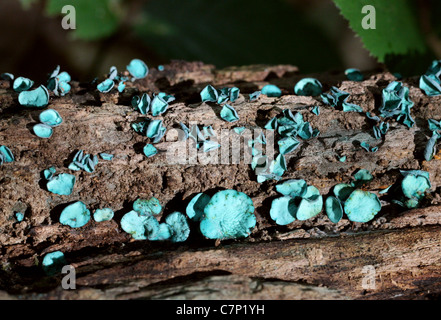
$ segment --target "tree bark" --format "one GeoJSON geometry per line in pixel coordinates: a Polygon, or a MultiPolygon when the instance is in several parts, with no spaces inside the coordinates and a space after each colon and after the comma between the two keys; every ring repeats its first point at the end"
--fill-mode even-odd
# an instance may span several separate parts
{"type": "Polygon", "coordinates": [[[367,74],[363,82],[346,81],[343,73],[301,75],[294,66],[249,66],[219,70],[207,64],[175,62],[166,66],[162,72],[153,69],[145,79],[129,83],[124,93],[101,94],[91,85],[72,82],[73,91],[64,97],[51,97],[49,108],[56,109],[64,120],[50,139],[39,139],[31,132],[41,110],[18,106],[17,95],[6,81],[0,82],[0,144],[12,149],[16,161],[0,166],[0,237],[2,270],[0,274],[0,287],[7,298],[47,299],[52,298],[75,299],[92,298],[115,299],[145,298],[160,299],[174,298],[239,299],[411,299],[434,298],[440,295],[440,268],[441,222],[439,188],[441,180],[439,157],[424,162],[423,151],[430,134],[426,119],[441,119],[440,97],[426,97],[418,87],[418,78],[403,79],[404,84],[410,88],[410,99],[416,103],[410,111],[417,124],[410,129],[392,119],[390,129],[383,140],[375,139],[365,112],[378,113],[382,89],[395,79],[390,73],[381,70],[367,74]],[[365,188],[375,193],[394,183],[400,175],[399,169],[416,169],[429,171],[432,187],[419,209],[406,211],[381,195],[382,211],[369,223],[352,223],[345,217],[337,224],[331,223],[324,212],[310,220],[294,222],[287,226],[277,226],[269,216],[270,201],[278,196],[275,190],[276,180],[259,184],[249,164],[188,162],[183,164],[171,164],[166,152],[173,144],[173,128],[179,128],[179,122],[211,126],[218,132],[240,126],[260,128],[286,108],[299,113],[321,132],[319,137],[303,141],[300,147],[286,156],[288,169],[282,179],[303,179],[318,188],[325,197],[336,183],[349,182],[356,169],[368,169],[375,178],[365,188]],[[198,225],[192,222],[190,238],[184,243],[134,241],[120,228],[120,220],[137,198],[157,197],[164,206],[162,217],[174,211],[185,212],[186,205],[195,194],[201,192],[212,194],[221,189],[234,189],[248,194],[254,202],[257,225],[249,238],[216,242],[205,239],[198,231],[198,225]],[[175,95],[176,99],[161,117],[169,133],[156,146],[160,153],[148,159],[142,153],[142,147],[150,140],[132,130],[131,124],[147,117],[133,110],[129,102],[135,94],[160,91],[175,95]],[[326,91],[333,85],[352,94],[348,101],[362,106],[364,113],[344,112],[324,105],[319,97],[294,96],[293,87],[298,80],[308,76],[319,78],[326,91]],[[199,92],[207,83],[219,88],[235,85],[241,89],[241,95],[233,105],[241,118],[238,122],[228,123],[219,117],[220,107],[200,102],[199,92]],[[68,204],[79,200],[83,201],[92,212],[98,208],[111,207],[115,212],[114,220],[97,223],[92,219],[85,227],[75,229],[59,224],[60,211],[68,204]],[[44,255],[55,250],[63,251],[68,262],[75,267],[78,290],[69,291],[60,288],[61,276],[45,277],[40,265],[44,255]],[[52,166],[76,176],[74,192],[68,196],[56,195],[46,191],[42,171],[52,166]],[[94,172],[71,172],[67,167],[77,149],[92,154],[106,152],[115,155],[112,161],[100,160],[94,172]],[[250,103],[247,96],[268,83],[277,84],[284,94],[279,98],[262,97],[250,103]],[[362,140],[380,148],[374,153],[368,152],[359,146],[362,140]],[[25,212],[24,221],[16,222],[14,212],[25,212]],[[322,110],[318,117],[310,110],[317,104],[322,110]],[[337,159],[342,156],[348,157],[344,163],[337,159]]]}

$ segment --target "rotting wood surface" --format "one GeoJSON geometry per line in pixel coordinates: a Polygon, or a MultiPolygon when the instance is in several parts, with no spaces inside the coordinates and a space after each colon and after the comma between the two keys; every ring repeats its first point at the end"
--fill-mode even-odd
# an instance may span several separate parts
{"type": "Polygon", "coordinates": [[[412,129],[391,120],[391,128],[382,141],[374,138],[372,128],[364,113],[345,112],[324,106],[319,98],[294,96],[293,87],[302,77],[311,76],[321,80],[325,91],[334,85],[351,94],[350,101],[375,114],[381,100],[381,90],[396,78],[388,72],[370,72],[363,82],[346,81],[343,73],[302,75],[292,66],[249,66],[219,70],[201,63],[172,62],[161,72],[154,70],[144,79],[128,85],[124,93],[101,94],[85,84],[73,83],[73,91],[65,97],[51,97],[49,108],[56,109],[64,120],[50,139],[40,139],[32,134],[32,125],[38,122],[39,110],[20,107],[15,93],[6,81],[0,82],[0,144],[9,146],[16,160],[0,167],[0,251],[2,266],[0,285],[6,296],[40,299],[53,298],[159,298],[196,297],[214,298],[299,299],[373,299],[430,298],[439,296],[441,220],[439,189],[441,183],[440,160],[436,157],[429,162],[423,160],[423,150],[430,134],[426,119],[441,119],[440,97],[426,97],[418,87],[418,78],[404,79],[403,83],[410,88],[410,98],[416,105],[410,110],[417,123],[412,129]],[[168,136],[156,145],[160,154],[146,159],[141,150],[148,139],[134,132],[130,125],[144,117],[129,105],[133,94],[159,92],[175,95],[176,99],[162,117],[169,133],[181,122],[212,126],[215,130],[230,129],[237,126],[260,127],[287,108],[299,113],[321,132],[318,137],[302,142],[301,146],[286,156],[288,167],[283,179],[304,179],[326,196],[336,183],[350,182],[353,173],[362,168],[371,171],[375,179],[364,188],[376,193],[397,180],[400,169],[420,169],[430,172],[432,191],[423,203],[425,208],[407,211],[382,199],[383,209],[370,223],[354,224],[345,218],[336,225],[328,220],[325,213],[306,221],[297,221],[287,226],[276,226],[269,216],[270,201],[278,196],[274,187],[276,181],[258,184],[249,164],[168,164],[166,151],[173,143],[168,136]],[[119,221],[137,198],[156,196],[164,206],[163,215],[176,211],[183,211],[193,195],[200,192],[212,193],[222,189],[234,189],[248,194],[254,201],[258,225],[248,239],[218,243],[204,239],[198,232],[198,224],[192,224],[190,240],[182,244],[134,241],[120,228],[119,221]],[[73,193],[69,196],[58,196],[45,190],[41,172],[53,165],[59,172],[70,172],[67,167],[75,151],[81,149],[90,154],[105,152],[116,155],[112,161],[100,161],[93,173],[73,172],[77,179],[73,193]],[[46,278],[38,265],[45,253],[61,249],[77,272],[77,285],[82,288],[73,292],[59,290],[59,278],[46,278]],[[116,213],[112,221],[98,223],[92,221],[82,228],[72,229],[57,222],[64,205],[81,199],[91,210],[110,206],[116,213]],[[227,123],[219,117],[219,106],[200,102],[199,92],[207,83],[219,88],[233,85],[239,87],[242,95],[233,105],[241,118],[237,123],[227,123]],[[277,84],[284,91],[281,98],[259,97],[258,101],[248,102],[247,95],[268,83],[277,84]],[[375,288],[365,289],[363,283],[371,265],[375,273],[375,288]],[[361,140],[380,147],[376,153],[369,153],[360,147],[361,140]],[[25,211],[25,219],[21,222],[15,221],[14,212],[25,211]],[[316,104],[322,108],[319,117],[310,112],[316,104]],[[342,156],[348,157],[344,163],[337,160],[342,156]],[[315,295],[304,294],[312,289],[315,295]],[[214,290],[201,290],[213,286],[214,290]]]}

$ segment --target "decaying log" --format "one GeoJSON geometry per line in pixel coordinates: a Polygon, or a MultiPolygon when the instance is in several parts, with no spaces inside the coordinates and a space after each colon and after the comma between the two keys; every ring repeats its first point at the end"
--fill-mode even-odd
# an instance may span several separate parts
{"type": "Polygon", "coordinates": [[[382,89],[396,77],[385,71],[370,72],[363,82],[346,81],[343,73],[303,75],[293,66],[250,66],[221,70],[199,63],[173,62],[162,71],[152,70],[147,78],[128,85],[124,93],[101,94],[86,83],[73,83],[73,91],[64,97],[51,97],[49,107],[57,110],[64,120],[50,139],[39,139],[31,132],[41,110],[20,107],[16,95],[7,81],[0,82],[0,145],[9,146],[16,160],[0,167],[0,237],[2,270],[0,274],[0,287],[5,297],[38,299],[55,298],[77,299],[88,298],[119,299],[139,298],[274,299],[360,299],[433,298],[440,294],[441,251],[440,160],[436,155],[432,161],[424,161],[423,151],[430,132],[427,126],[427,118],[441,119],[440,97],[427,97],[418,89],[418,78],[403,79],[404,84],[410,88],[410,99],[416,103],[411,112],[417,124],[410,129],[394,120],[383,141],[374,138],[372,128],[364,113],[348,112],[325,106],[318,97],[301,97],[293,94],[293,85],[303,77],[312,76],[320,80],[327,91],[333,85],[352,94],[348,101],[360,105],[364,111],[377,114],[382,89]],[[306,221],[296,221],[287,226],[277,226],[268,215],[271,202],[277,195],[274,180],[260,184],[248,163],[170,163],[167,152],[174,143],[172,128],[178,128],[179,122],[211,126],[218,132],[238,126],[260,127],[287,108],[299,113],[321,132],[318,137],[302,142],[301,146],[286,157],[288,169],[283,179],[304,179],[326,196],[335,184],[350,181],[354,172],[362,168],[371,171],[375,179],[364,188],[376,193],[394,183],[400,175],[399,169],[420,169],[430,172],[432,187],[421,208],[407,211],[382,196],[382,211],[369,223],[352,223],[344,218],[337,224],[330,223],[325,213],[306,221]],[[174,211],[184,211],[189,200],[198,192],[213,193],[222,189],[234,189],[250,195],[256,208],[257,226],[249,238],[218,243],[203,238],[196,224],[191,224],[191,238],[185,243],[134,241],[121,228],[119,222],[137,198],[157,197],[164,206],[163,216],[174,211]],[[149,140],[133,130],[130,125],[146,117],[133,110],[130,101],[135,94],[161,91],[174,95],[176,99],[161,117],[170,134],[156,145],[160,153],[148,159],[142,153],[142,146],[149,140]],[[46,191],[42,171],[53,165],[60,172],[71,172],[67,167],[77,149],[92,154],[107,152],[115,155],[112,161],[100,161],[93,173],[73,172],[77,179],[73,193],[69,196],[59,196],[46,191]],[[199,91],[208,84],[220,87],[235,85],[241,89],[241,95],[234,105],[240,117],[239,122],[229,123],[219,118],[219,106],[200,102],[199,91]],[[113,220],[99,223],[92,221],[78,230],[61,225],[58,220],[62,208],[79,199],[91,209],[110,207],[116,212],[113,220]],[[78,290],[68,291],[60,289],[60,277],[46,277],[39,266],[44,254],[60,249],[76,269],[78,290]],[[248,95],[268,83],[278,84],[284,94],[279,98],[262,97],[249,103],[248,95]],[[359,146],[362,140],[380,148],[372,154],[359,146]],[[25,219],[21,222],[15,221],[14,212],[25,212],[25,219]],[[369,272],[374,272],[375,284],[365,285],[369,272]],[[321,105],[320,116],[311,113],[311,106],[321,105]],[[342,156],[348,157],[344,163],[337,159],[342,156]]]}

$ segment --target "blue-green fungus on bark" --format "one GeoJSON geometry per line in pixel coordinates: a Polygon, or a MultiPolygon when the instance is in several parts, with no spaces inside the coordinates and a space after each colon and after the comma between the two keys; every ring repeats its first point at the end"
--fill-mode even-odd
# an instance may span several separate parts
{"type": "Polygon", "coordinates": [[[205,207],[203,217],[200,223],[200,229],[203,235],[210,239],[232,239],[248,237],[250,235],[256,224],[256,218],[254,214],[254,207],[253,202],[250,197],[243,193],[235,190],[222,190],[213,195],[213,196],[205,207]]]}
{"type": "Polygon", "coordinates": [[[33,90],[25,91],[23,91],[19,94],[18,99],[20,105],[27,107],[44,107],[48,105],[49,101],[49,93],[46,87],[42,85],[39,86],[39,87],[33,90]]]}
{"type": "Polygon", "coordinates": [[[392,117],[397,116],[397,120],[402,122],[409,128],[413,126],[415,122],[411,116],[410,111],[414,104],[409,97],[409,88],[405,87],[402,83],[397,81],[392,81],[382,92],[382,103],[379,109],[382,117],[392,117]]]}
{"type": "Polygon", "coordinates": [[[436,96],[441,95],[441,82],[440,78],[441,72],[441,60],[434,60],[431,65],[428,69],[425,74],[420,77],[419,84],[420,89],[424,91],[428,96],[436,96]]]}
{"type": "Polygon", "coordinates": [[[52,167],[49,168],[44,170],[43,173],[44,176],[46,180],[51,180],[54,176],[56,172],[56,168],[52,166],[52,167]]]}
{"type": "Polygon", "coordinates": [[[102,209],[98,209],[94,211],[93,217],[96,222],[100,222],[107,221],[112,219],[114,215],[114,211],[110,208],[104,208],[102,209]]]}
{"type": "Polygon", "coordinates": [[[94,172],[96,166],[99,162],[98,156],[96,155],[85,154],[83,150],[79,150],[74,156],[73,160],[70,164],[68,168],[75,171],[83,170],[90,173],[94,172]]]}
{"type": "Polygon", "coordinates": [[[170,214],[165,218],[165,223],[169,226],[170,226],[171,231],[171,235],[169,239],[170,241],[175,242],[182,242],[186,241],[189,236],[190,232],[190,228],[187,220],[185,215],[180,212],[174,212],[170,214]]]}
{"type": "Polygon", "coordinates": [[[159,215],[162,210],[162,207],[159,200],[154,197],[149,198],[151,199],[144,199],[140,198],[136,200],[133,204],[133,210],[137,212],[142,215],[159,215]]]}
{"type": "Polygon", "coordinates": [[[148,74],[149,73],[149,69],[145,62],[139,59],[134,59],[130,61],[129,65],[126,67],[129,72],[133,78],[134,80],[141,79],[145,78],[148,74]]]}
{"type": "Polygon", "coordinates": [[[303,96],[317,96],[321,94],[322,92],[322,84],[317,79],[313,78],[304,78],[297,82],[294,88],[294,91],[296,95],[303,96]]]}
{"type": "Polygon", "coordinates": [[[35,124],[33,127],[33,131],[34,133],[37,137],[46,139],[51,137],[53,133],[53,128],[50,126],[45,124],[39,123],[40,124],[35,124]]]}
{"type": "Polygon", "coordinates": [[[56,110],[52,109],[48,109],[40,113],[39,118],[40,122],[44,124],[49,126],[54,127],[58,126],[62,124],[63,120],[59,113],[56,110]]]}
{"type": "Polygon", "coordinates": [[[373,219],[377,213],[381,210],[381,204],[377,196],[373,193],[357,189],[351,193],[347,199],[344,204],[344,210],[350,221],[364,223],[369,221],[373,219]]]}
{"type": "Polygon", "coordinates": [[[146,157],[151,157],[157,154],[158,152],[158,150],[151,144],[146,144],[143,149],[143,152],[146,157]]]}
{"type": "Polygon", "coordinates": [[[54,252],[47,253],[44,257],[42,263],[42,268],[46,275],[51,276],[55,275],[61,272],[62,269],[67,263],[63,252],[59,251],[52,251],[54,252]]]}
{"type": "Polygon", "coordinates": [[[323,205],[323,199],[318,189],[313,186],[308,186],[305,180],[299,179],[292,179],[276,185],[276,190],[285,197],[278,198],[273,201],[270,212],[271,218],[278,224],[283,225],[288,224],[296,220],[306,220],[314,217],[322,211],[323,205]]]}
{"type": "Polygon", "coordinates": [[[14,80],[13,85],[13,90],[19,93],[23,91],[27,91],[28,90],[33,86],[34,82],[31,80],[27,78],[23,77],[18,77],[14,80]]]}
{"type": "Polygon", "coordinates": [[[261,94],[265,95],[269,97],[280,97],[282,94],[282,92],[280,88],[275,85],[269,84],[267,85],[265,85],[261,90],[261,94]]]}
{"type": "Polygon", "coordinates": [[[132,210],[124,215],[121,220],[121,227],[123,230],[131,235],[133,239],[138,240],[156,240],[161,230],[160,224],[153,215],[144,215],[134,210],[132,210]]]}
{"type": "Polygon", "coordinates": [[[256,91],[250,94],[249,95],[249,100],[250,102],[258,99],[259,95],[260,96],[262,92],[260,91],[256,91]]]}
{"type": "Polygon", "coordinates": [[[59,174],[59,175],[51,177],[47,184],[46,183],[47,190],[55,194],[62,195],[70,195],[72,192],[74,187],[75,181],[75,176],[70,174],[64,173],[59,174]]]}
{"type": "Polygon", "coordinates": [[[16,212],[18,213],[15,213],[16,220],[19,222],[23,221],[24,217],[24,214],[20,212],[16,212]]]}
{"type": "Polygon", "coordinates": [[[337,198],[333,196],[330,196],[326,199],[325,204],[325,210],[328,217],[330,221],[336,224],[342,219],[343,215],[343,209],[341,203],[337,198]]]}
{"type": "Polygon", "coordinates": [[[345,112],[362,112],[363,110],[360,106],[347,102],[348,98],[351,97],[349,93],[338,89],[337,87],[333,86],[331,88],[329,93],[325,93],[321,94],[322,101],[326,104],[334,108],[340,108],[345,112]]]}
{"type": "Polygon", "coordinates": [[[113,154],[105,153],[101,153],[99,154],[102,159],[106,161],[111,161],[114,157],[114,155],[113,154]]]}
{"type": "Polygon", "coordinates": [[[237,111],[231,106],[227,104],[225,104],[222,108],[221,112],[220,113],[220,117],[224,120],[228,122],[234,122],[239,120],[239,117],[237,111]]]}
{"type": "Polygon", "coordinates": [[[66,72],[61,72],[60,74],[60,66],[57,66],[50,76],[48,81],[47,86],[49,90],[53,91],[56,96],[63,96],[67,94],[71,89],[71,87],[69,83],[71,80],[71,76],[66,72]]]}
{"type": "Polygon", "coordinates": [[[64,208],[60,216],[60,224],[67,225],[73,228],[78,228],[82,227],[88,223],[91,217],[90,211],[89,211],[84,203],[80,201],[78,201],[72,204],[71,204],[64,208]]]}
{"type": "Polygon", "coordinates": [[[211,198],[210,196],[204,193],[199,193],[195,196],[194,196],[187,206],[186,209],[186,213],[189,218],[194,221],[200,221],[203,217],[204,213],[204,209],[210,200],[211,198]]]}
{"type": "Polygon", "coordinates": [[[97,85],[97,89],[102,93],[107,93],[111,91],[114,87],[115,83],[113,79],[105,79],[105,80],[97,85]]]}
{"type": "Polygon", "coordinates": [[[345,74],[348,80],[353,81],[358,81],[356,82],[363,81],[364,77],[362,73],[359,69],[353,68],[349,68],[345,70],[345,74]]]}
{"type": "Polygon", "coordinates": [[[4,163],[9,163],[14,161],[15,159],[11,150],[7,147],[3,145],[1,145],[0,148],[0,165],[2,165],[4,163]]]}

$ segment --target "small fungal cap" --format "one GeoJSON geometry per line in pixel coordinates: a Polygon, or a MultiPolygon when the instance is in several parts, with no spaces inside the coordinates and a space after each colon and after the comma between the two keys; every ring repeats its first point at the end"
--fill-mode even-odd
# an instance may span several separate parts
{"type": "Polygon", "coordinates": [[[341,202],[345,202],[349,196],[355,189],[352,184],[341,183],[343,184],[338,184],[335,186],[334,187],[333,192],[337,199],[341,202]]]}
{"type": "Polygon", "coordinates": [[[110,79],[107,79],[97,85],[98,92],[99,91],[103,93],[107,93],[111,91],[115,85],[114,80],[110,79]]]}
{"type": "Polygon", "coordinates": [[[53,130],[51,126],[44,124],[40,123],[33,126],[33,131],[35,135],[41,138],[49,138],[52,136],[53,132],[53,130]]]}
{"type": "Polygon", "coordinates": [[[58,273],[62,270],[63,266],[67,265],[67,263],[63,252],[59,251],[53,251],[55,252],[47,253],[44,257],[42,262],[42,266],[43,270],[46,274],[46,275],[50,276],[54,275],[58,273]]]}
{"type": "Polygon", "coordinates": [[[358,190],[353,191],[345,202],[344,206],[344,210],[350,221],[364,223],[369,221],[373,219],[377,213],[381,210],[381,204],[377,196],[370,192],[357,189],[358,190]]]}
{"type": "Polygon", "coordinates": [[[43,173],[46,180],[51,180],[53,177],[56,171],[56,168],[52,166],[52,167],[49,168],[44,170],[43,173]]]}
{"type": "Polygon", "coordinates": [[[138,59],[134,59],[128,64],[127,69],[134,79],[140,79],[145,78],[148,74],[149,70],[147,66],[142,60],[138,59]]]}
{"type": "Polygon", "coordinates": [[[249,96],[249,101],[253,101],[259,99],[257,98],[261,95],[261,91],[256,91],[252,93],[249,96]]]}
{"type": "Polygon", "coordinates": [[[142,215],[158,215],[162,211],[162,207],[158,199],[154,197],[153,197],[149,199],[138,199],[134,202],[133,206],[133,210],[137,212],[142,215]]]}
{"type": "Polygon", "coordinates": [[[47,190],[55,194],[62,195],[69,195],[72,193],[75,182],[75,176],[70,174],[65,173],[61,173],[47,182],[47,190]]]}
{"type": "Polygon", "coordinates": [[[160,230],[160,226],[158,221],[154,217],[150,215],[142,215],[137,212],[133,210],[124,215],[121,220],[121,228],[127,233],[131,234],[132,238],[136,240],[155,240],[160,230]]]}
{"type": "Polygon", "coordinates": [[[269,85],[266,85],[262,88],[261,93],[269,97],[280,97],[282,93],[280,89],[275,85],[267,84],[269,85]]]}
{"type": "Polygon", "coordinates": [[[278,142],[279,150],[282,155],[287,154],[295,150],[300,144],[300,142],[296,139],[293,137],[289,136],[278,140],[278,142]]]}
{"type": "Polygon", "coordinates": [[[27,91],[28,90],[33,86],[34,82],[31,80],[27,78],[21,77],[19,77],[15,79],[13,83],[13,90],[17,92],[27,91]]]}
{"type": "Polygon", "coordinates": [[[201,98],[202,102],[217,102],[219,97],[219,94],[217,90],[211,85],[207,85],[200,93],[201,98]]]}
{"type": "Polygon", "coordinates": [[[299,179],[300,180],[291,179],[293,180],[288,180],[280,184],[276,185],[276,191],[286,196],[295,197],[304,197],[307,191],[307,184],[305,180],[299,179]]]}
{"type": "Polygon", "coordinates": [[[0,157],[5,163],[9,163],[14,161],[14,157],[11,150],[7,147],[3,145],[1,146],[0,147],[0,157]]]}
{"type": "Polygon", "coordinates": [[[158,152],[158,150],[151,144],[146,144],[143,149],[143,152],[146,157],[151,157],[157,154],[158,152]]]}
{"type": "Polygon", "coordinates": [[[291,223],[296,220],[295,216],[298,209],[293,198],[289,196],[285,196],[283,197],[277,198],[272,201],[270,212],[270,217],[279,225],[286,225],[291,223]]]}
{"type": "Polygon", "coordinates": [[[113,159],[114,155],[106,153],[101,153],[99,154],[102,159],[107,161],[111,161],[113,159]]]}
{"type": "Polygon", "coordinates": [[[240,135],[244,132],[246,128],[244,127],[236,127],[232,129],[234,130],[234,132],[238,134],[239,135],[240,135]]]}
{"type": "Polygon", "coordinates": [[[204,152],[208,152],[219,148],[221,145],[215,141],[212,141],[208,140],[203,142],[203,150],[204,152]]]}
{"type": "Polygon", "coordinates": [[[244,193],[233,190],[224,190],[216,193],[209,201],[204,210],[204,216],[200,224],[200,229],[203,235],[210,239],[231,239],[247,237],[255,226],[256,224],[256,218],[254,214],[254,206],[252,200],[244,193]]]}
{"type": "Polygon", "coordinates": [[[185,215],[180,212],[174,212],[169,215],[165,218],[165,223],[170,226],[172,231],[170,239],[173,242],[182,242],[186,241],[190,233],[190,228],[186,219],[185,215]]]}
{"type": "Polygon", "coordinates": [[[322,92],[322,86],[320,82],[317,79],[313,78],[305,78],[296,83],[296,84],[294,88],[294,91],[296,95],[303,96],[317,96],[321,94],[322,92]]]}
{"type": "Polygon", "coordinates": [[[323,207],[323,199],[318,189],[314,186],[307,186],[307,190],[300,203],[295,217],[299,220],[306,220],[312,218],[317,215],[322,211],[323,207]]]}
{"type": "Polygon", "coordinates": [[[420,199],[424,197],[425,191],[431,187],[430,182],[425,176],[421,175],[416,175],[410,174],[405,176],[401,183],[402,190],[404,195],[408,198],[420,199]]]}
{"type": "Polygon", "coordinates": [[[28,91],[24,91],[19,94],[18,99],[20,105],[27,107],[43,107],[47,105],[49,101],[49,93],[46,87],[42,85],[41,86],[33,90],[28,91]]]}
{"type": "Polygon", "coordinates": [[[84,203],[80,201],[77,201],[63,209],[63,210],[60,216],[60,224],[67,225],[73,228],[79,228],[85,225],[89,222],[91,216],[89,211],[84,203]]]}
{"type": "Polygon", "coordinates": [[[318,106],[314,106],[311,111],[313,113],[316,115],[320,115],[320,107],[318,106]]]}
{"type": "Polygon", "coordinates": [[[63,121],[63,120],[57,111],[53,109],[48,109],[40,113],[39,118],[40,122],[49,126],[54,127],[59,126],[63,121]]]}
{"type": "Polygon", "coordinates": [[[373,180],[373,176],[372,175],[368,170],[364,169],[360,169],[354,176],[355,181],[351,184],[355,187],[357,187],[369,182],[373,180]]]}
{"type": "Polygon", "coordinates": [[[17,212],[15,215],[17,221],[19,222],[23,221],[24,217],[24,214],[20,212],[17,212]]]}
{"type": "Polygon", "coordinates": [[[222,109],[220,113],[221,118],[228,122],[234,122],[240,119],[239,118],[237,111],[231,106],[227,104],[225,104],[222,109]]]}
{"type": "Polygon", "coordinates": [[[187,216],[194,221],[199,221],[203,218],[204,210],[204,209],[208,203],[210,201],[211,197],[204,193],[199,193],[195,196],[194,196],[187,206],[186,211],[187,216]]]}
{"type": "Polygon", "coordinates": [[[349,68],[345,70],[345,74],[348,80],[353,81],[363,81],[364,77],[360,70],[355,68],[349,68]]]}
{"type": "Polygon", "coordinates": [[[102,209],[98,209],[94,211],[93,217],[96,222],[99,222],[111,220],[113,218],[114,214],[113,210],[110,208],[104,208],[102,209]]]}
{"type": "Polygon", "coordinates": [[[167,110],[168,106],[168,102],[163,99],[160,95],[156,95],[151,103],[151,107],[152,113],[153,116],[157,116],[163,113],[167,110]]]}
{"type": "Polygon", "coordinates": [[[158,229],[158,230],[154,235],[149,237],[149,240],[154,241],[158,241],[169,240],[172,236],[172,228],[166,223],[160,223],[158,229]]]}
{"type": "Polygon", "coordinates": [[[342,219],[343,215],[343,209],[341,203],[336,197],[330,196],[326,199],[325,204],[325,210],[328,217],[330,221],[336,224],[342,219]]]}

